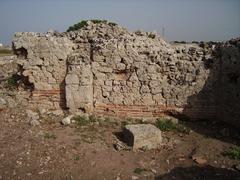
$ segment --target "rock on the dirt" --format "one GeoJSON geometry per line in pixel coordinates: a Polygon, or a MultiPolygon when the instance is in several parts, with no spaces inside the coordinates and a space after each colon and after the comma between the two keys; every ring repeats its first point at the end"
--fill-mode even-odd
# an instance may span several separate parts
{"type": "Polygon", "coordinates": [[[114,145],[115,150],[117,151],[126,150],[130,150],[128,146],[122,142],[118,140],[117,141],[114,145]]]}
{"type": "Polygon", "coordinates": [[[29,123],[31,126],[36,126],[40,125],[40,122],[37,120],[30,120],[29,123]]]}
{"type": "Polygon", "coordinates": [[[201,165],[205,165],[207,162],[207,160],[202,157],[198,156],[193,156],[192,158],[197,164],[201,165]]]}
{"type": "Polygon", "coordinates": [[[29,118],[29,124],[32,126],[36,126],[40,125],[40,122],[38,121],[39,119],[40,118],[38,113],[31,110],[26,110],[27,117],[29,118]]]}
{"type": "Polygon", "coordinates": [[[69,116],[64,118],[61,122],[63,125],[67,125],[71,124],[71,118],[74,116],[72,115],[69,116]]]}
{"type": "Polygon", "coordinates": [[[233,167],[238,171],[240,171],[240,163],[236,165],[233,167]]]}
{"type": "Polygon", "coordinates": [[[39,114],[38,113],[31,110],[26,110],[27,115],[30,119],[31,120],[39,120],[39,114]]]}
{"type": "Polygon", "coordinates": [[[161,131],[158,128],[151,124],[137,124],[133,125],[126,125],[124,131],[124,136],[127,143],[129,145],[133,147],[133,150],[142,149],[155,149],[159,147],[161,145],[162,141],[161,131]]]}
{"type": "Polygon", "coordinates": [[[132,176],[132,180],[137,180],[140,179],[136,176],[132,176]]]}

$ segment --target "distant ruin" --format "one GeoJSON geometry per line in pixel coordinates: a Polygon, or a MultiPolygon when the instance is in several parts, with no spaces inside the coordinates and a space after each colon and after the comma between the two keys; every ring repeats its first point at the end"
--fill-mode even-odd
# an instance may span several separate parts
{"type": "Polygon", "coordinates": [[[91,114],[119,117],[144,118],[154,118],[166,114],[183,115],[192,119],[218,119],[239,125],[240,109],[240,38],[222,43],[200,43],[170,44],[161,39],[157,34],[138,31],[133,33],[115,24],[101,23],[95,24],[89,21],[86,26],[79,30],[61,33],[54,32],[42,33],[16,33],[13,42],[13,46],[22,74],[32,85],[32,104],[50,109],[68,109],[72,112],[81,111],[91,114]]]}

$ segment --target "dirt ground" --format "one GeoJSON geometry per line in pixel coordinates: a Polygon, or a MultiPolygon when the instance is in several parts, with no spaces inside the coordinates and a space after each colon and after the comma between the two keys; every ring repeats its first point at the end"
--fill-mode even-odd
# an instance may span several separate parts
{"type": "Polygon", "coordinates": [[[112,179],[117,180],[151,179],[168,180],[215,180],[213,179],[222,180],[240,179],[240,172],[233,167],[240,164],[239,160],[234,160],[222,154],[227,150],[240,144],[239,135],[234,132],[229,132],[225,125],[220,125],[206,122],[196,123],[190,122],[184,124],[190,129],[190,133],[168,132],[163,132],[164,144],[159,150],[143,151],[134,152],[130,149],[116,150],[115,146],[122,131],[123,123],[119,121],[110,120],[110,119],[83,126],[74,125],[64,126],[60,124],[62,116],[49,115],[41,119],[41,125],[34,127],[29,125],[26,114],[25,109],[21,107],[13,108],[0,109],[0,179],[5,180],[5,179],[42,180],[42,179],[57,180],[91,179],[96,180],[112,179]],[[193,157],[197,157],[206,162],[196,162],[193,157]]]}

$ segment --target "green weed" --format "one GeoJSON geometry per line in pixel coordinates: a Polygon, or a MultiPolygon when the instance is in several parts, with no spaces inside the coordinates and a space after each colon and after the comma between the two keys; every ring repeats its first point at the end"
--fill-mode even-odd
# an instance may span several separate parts
{"type": "Polygon", "coordinates": [[[16,89],[18,85],[19,77],[20,76],[13,74],[15,75],[10,76],[12,77],[7,78],[6,83],[6,87],[9,89],[16,89]]]}
{"type": "Polygon", "coordinates": [[[139,174],[139,175],[143,173],[143,172],[148,170],[141,168],[137,168],[133,171],[135,174],[139,174]]]}
{"type": "Polygon", "coordinates": [[[186,127],[180,124],[173,123],[173,122],[167,119],[162,118],[158,118],[160,119],[157,119],[156,126],[158,128],[162,131],[176,131],[182,133],[189,133],[190,130],[186,127]]]}
{"type": "Polygon", "coordinates": [[[77,154],[74,158],[75,161],[79,161],[80,160],[80,156],[78,155],[77,154]]]}
{"type": "Polygon", "coordinates": [[[226,151],[225,155],[226,155],[233,159],[238,160],[240,160],[240,146],[230,149],[227,153],[226,151]]]}
{"type": "Polygon", "coordinates": [[[74,31],[81,29],[86,26],[87,26],[87,22],[90,21],[95,24],[104,23],[105,23],[111,26],[116,26],[117,24],[112,22],[108,22],[107,20],[91,19],[93,20],[85,20],[81,21],[78,23],[74,24],[74,25],[69,27],[67,30],[67,32],[74,31]]]}
{"type": "Polygon", "coordinates": [[[44,138],[47,139],[56,139],[56,136],[52,133],[47,133],[49,132],[45,133],[44,138]]]}

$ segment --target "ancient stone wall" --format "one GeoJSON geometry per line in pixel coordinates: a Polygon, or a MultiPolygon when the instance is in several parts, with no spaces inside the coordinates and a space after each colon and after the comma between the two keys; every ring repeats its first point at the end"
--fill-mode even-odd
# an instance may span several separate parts
{"type": "MultiPolygon", "coordinates": [[[[240,69],[240,39],[236,39],[227,42],[222,45],[220,49],[219,66],[220,71],[218,81],[219,82],[217,94],[218,110],[218,118],[227,122],[231,122],[234,125],[240,124],[240,69]]],[[[212,71],[212,74],[217,72],[212,71]]]]}
{"type": "Polygon", "coordinates": [[[21,67],[23,76],[28,77],[29,82],[33,84],[34,88],[32,94],[32,98],[33,104],[38,105],[45,106],[51,108],[59,108],[65,105],[65,96],[61,93],[65,91],[65,80],[67,65],[66,63],[67,57],[72,51],[72,46],[74,45],[69,39],[58,34],[51,32],[45,34],[39,33],[33,33],[16,33],[13,42],[13,46],[15,53],[18,57],[19,64],[21,67]]]}
{"type": "Polygon", "coordinates": [[[71,111],[82,111],[99,115],[120,117],[149,118],[157,117],[169,113],[176,115],[183,114],[193,119],[215,119],[220,118],[229,121],[229,117],[234,113],[234,119],[239,116],[239,85],[239,56],[239,39],[230,42],[214,44],[209,43],[203,44],[169,44],[153,33],[138,32],[132,33],[121,27],[106,23],[94,24],[89,22],[87,26],[78,31],[63,33],[50,32],[45,34],[27,33],[17,33],[14,39],[13,44],[16,53],[21,60],[22,74],[28,77],[30,82],[34,84],[33,97],[34,101],[41,100],[37,104],[42,107],[43,102],[47,102],[50,108],[66,107],[71,111]],[[229,106],[234,107],[230,111],[229,106]]]}

